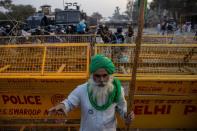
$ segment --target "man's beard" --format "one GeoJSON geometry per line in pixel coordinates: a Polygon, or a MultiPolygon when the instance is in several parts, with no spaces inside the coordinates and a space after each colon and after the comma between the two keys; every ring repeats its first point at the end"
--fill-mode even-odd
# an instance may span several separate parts
{"type": "Polygon", "coordinates": [[[104,105],[107,101],[108,99],[109,93],[113,91],[114,87],[113,82],[113,76],[109,76],[109,80],[106,82],[101,83],[105,86],[99,86],[100,84],[95,82],[93,79],[93,76],[91,76],[88,82],[89,84],[89,91],[93,92],[92,93],[93,99],[96,100],[98,105],[100,106],[104,105]]]}

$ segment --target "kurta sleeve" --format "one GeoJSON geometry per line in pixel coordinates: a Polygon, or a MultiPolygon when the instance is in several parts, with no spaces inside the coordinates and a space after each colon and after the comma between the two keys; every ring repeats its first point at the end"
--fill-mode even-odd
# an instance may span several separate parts
{"type": "Polygon", "coordinates": [[[116,110],[118,112],[122,118],[123,120],[124,118],[125,113],[127,113],[127,104],[124,93],[124,90],[121,86],[121,94],[119,102],[117,103],[116,110]]]}
{"type": "Polygon", "coordinates": [[[78,87],[71,92],[67,98],[67,99],[64,100],[60,103],[63,103],[65,105],[67,113],[69,112],[74,108],[80,106],[81,97],[80,99],[81,95],[79,94],[83,93],[81,91],[81,87],[80,86],[78,87]]]}

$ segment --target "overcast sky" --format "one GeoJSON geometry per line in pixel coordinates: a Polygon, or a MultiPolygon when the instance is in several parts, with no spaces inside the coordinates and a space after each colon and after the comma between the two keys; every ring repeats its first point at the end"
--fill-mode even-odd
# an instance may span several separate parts
{"type": "MultiPolygon", "coordinates": [[[[38,8],[42,5],[47,4],[52,6],[52,10],[56,9],[54,8],[59,8],[63,9],[63,1],[66,2],[78,2],[78,5],[80,5],[82,10],[88,14],[89,15],[90,15],[94,12],[98,12],[102,14],[103,17],[113,16],[112,15],[114,11],[116,6],[119,6],[120,8],[120,12],[124,12],[126,10],[126,6],[127,0],[12,0],[14,4],[30,4],[37,8],[37,10],[41,8],[38,8]]],[[[147,0],[150,1],[152,0],[147,0]]]]}

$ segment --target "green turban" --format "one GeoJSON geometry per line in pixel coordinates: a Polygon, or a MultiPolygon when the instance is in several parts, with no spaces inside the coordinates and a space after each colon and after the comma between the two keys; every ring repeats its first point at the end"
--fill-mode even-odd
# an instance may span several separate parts
{"type": "Polygon", "coordinates": [[[94,56],[93,56],[91,60],[90,69],[90,73],[94,73],[95,72],[99,69],[104,68],[108,73],[109,74],[113,74],[115,71],[115,67],[112,61],[110,61],[112,60],[108,58],[103,55],[98,54],[94,56]]]}

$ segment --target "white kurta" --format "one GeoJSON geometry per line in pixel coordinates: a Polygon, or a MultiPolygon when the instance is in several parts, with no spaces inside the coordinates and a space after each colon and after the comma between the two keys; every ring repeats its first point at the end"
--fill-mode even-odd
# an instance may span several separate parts
{"type": "Polygon", "coordinates": [[[74,107],[80,107],[81,111],[81,118],[80,131],[116,131],[116,125],[115,111],[117,111],[121,116],[123,119],[124,113],[126,113],[127,108],[126,101],[124,97],[124,91],[122,87],[121,91],[121,95],[120,100],[118,103],[114,103],[104,111],[99,111],[94,108],[91,104],[89,100],[87,89],[87,83],[80,85],[75,89],[71,92],[67,99],[63,100],[62,103],[66,106],[67,112],[71,111],[74,107]]]}

